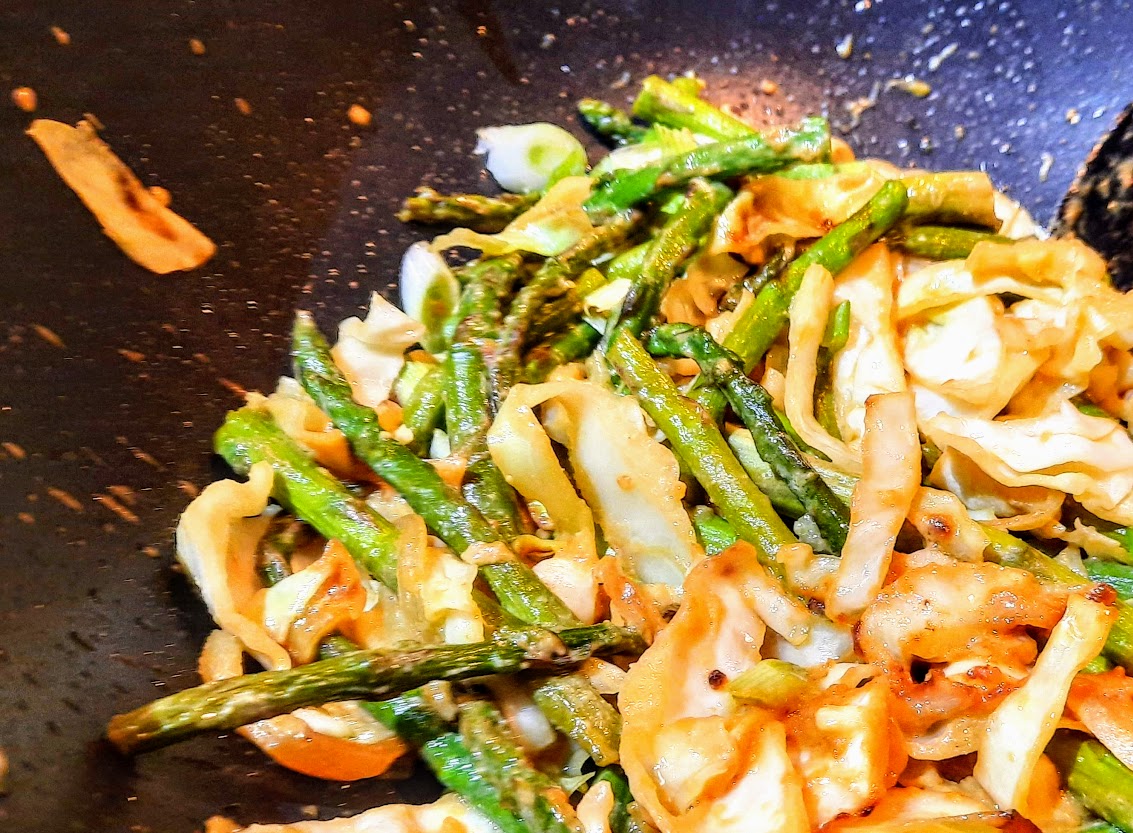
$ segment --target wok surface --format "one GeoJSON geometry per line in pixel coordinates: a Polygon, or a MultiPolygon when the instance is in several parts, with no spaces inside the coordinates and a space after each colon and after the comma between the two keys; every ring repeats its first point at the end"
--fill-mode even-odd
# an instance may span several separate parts
{"type": "Polygon", "coordinates": [[[0,541],[0,745],[11,759],[10,794],[0,800],[0,826],[12,831],[193,831],[218,811],[248,823],[345,814],[396,798],[418,802],[436,793],[427,775],[403,782],[326,784],[284,771],[237,737],[202,738],[129,762],[98,740],[110,715],[195,682],[195,657],[209,627],[203,607],[172,568],[171,531],[190,494],[221,473],[209,453],[209,436],[243,389],[270,388],[286,366],[286,331],[295,307],[314,308],[325,327],[356,311],[372,290],[389,291],[404,247],[423,234],[394,220],[396,204],[419,183],[491,189],[472,153],[476,126],[542,120],[575,126],[571,101],[587,93],[623,102],[644,74],[694,69],[709,82],[712,97],[746,105],[758,122],[825,110],[843,127],[850,121],[844,103],[883,89],[848,139],[858,152],[931,168],[983,167],[1045,223],[1081,161],[1133,94],[1133,74],[1122,52],[1133,25],[1130,3],[974,2],[962,6],[923,2],[490,3],[478,0],[364,3],[326,0],[182,2],[9,0],[0,10],[0,89],[29,85],[39,93],[39,116],[73,121],[90,111],[105,125],[104,137],[145,182],[170,189],[176,209],[218,242],[219,254],[198,272],[161,277],[142,272],[113,246],[24,135],[29,116],[5,102],[0,111],[0,541]],[[884,87],[887,80],[911,74],[932,84],[926,100],[884,87]],[[374,112],[372,128],[354,127],[344,113],[355,102],[374,112]],[[849,60],[834,48],[849,33],[855,37],[849,60]],[[765,77],[781,85],[775,96],[757,91],[765,77]],[[54,41],[53,24],[72,36],[68,47],[54,41]],[[191,54],[191,38],[204,42],[204,55],[191,54]]]}

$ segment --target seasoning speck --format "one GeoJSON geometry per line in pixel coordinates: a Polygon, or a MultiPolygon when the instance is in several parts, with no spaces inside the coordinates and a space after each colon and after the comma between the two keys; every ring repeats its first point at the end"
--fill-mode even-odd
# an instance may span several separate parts
{"type": "Polygon", "coordinates": [[[849,59],[853,53],[854,38],[852,33],[846,35],[836,43],[835,50],[838,56],[844,60],[849,59]]]}
{"type": "Polygon", "coordinates": [[[358,104],[352,104],[347,112],[347,117],[351,123],[361,127],[367,127],[371,125],[372,121],[372,115],[370,111],[358,104]]]}
{"type": "Polygon", "coordinates": [[[2,442],[0,445],[14,460],[23,460],[28,456],[26,452],[19,444],[12,442],[2,442]]]}
{"type": "Polygon", "coordinates": [[[1076,108],[1071,108],[1066,111],[1065,119],[1069,124],[1074,125],[1078,124],[1081,119],[1080,111],[1076,108]]]}
{"type": "Polygon", "coordinates": [[[109,495],[99,493],[93,495],[93,499],[120,517],[124,521],[135,524],[139,523],[139,519],[136,514],[109,495]]]}
{"type": "Polygon", "coordinates": [[[540,42],[540,48],[546,50],[551,48],[557,40],[555,35],[551,33],[544,34],[540,42]]]}
{"type": "Polygon", "coordinates": [[[1054,162],[1054,156],[1048,152],[1042,152],[1040,155],[1039,178],[1040,182],[1046,182],[1048,178],[1051,169],[1054,162]]]}
{"type": "Polygon", "coordinates": [[[58,44],[62,46],[69,46],[71,43],[71,36],[59,26],[51,26],[50,29],[51,33],[58,44]]]}
{"type": "Polygon", "coordinates": [[[765,79],[760,82],[759,88],[761,93],[768,96],[776,94],[779,90],[779,85],[774,81],[769,79],[765,79]]]}
{"type": "Polygon", "coordinates": [[[199,38],[191,38],[188,43],[190,52],[194,55],[199,56],[204,55],[206,51],[205,44],[199,38]]]}
{"type": "Polygon", "coordinates": [[[75,497],[65,490],[54,487],[48,487],[46,490],[47,494],[64,506],[76,512],[82,513],[85,510],[83,506],[75,497]]]}
{"type": "Polygon", "coordinates": [[[37,94],[33,88],[25,86],[21,86],[12,90],[11,94],[11,98],[16,107],[25,112],[30,113],[35,111],[37,107],[37,94]]]}
{"type": "Polygon", "coordinates": [[[924,81],[916,78],[910,75],[900,79],[891,79],[887,84],[887,89],[896,89],[919,98],[927,97],[931,93],[932,89],[931,85],[924,81]]]}
{"type": "Polygon", "coordinates": [[[65,345],[62,339],[53,331],[48,327],[38,324],[33,324],[32,329],[42,340],[51,345],[60,349],[64,349],[65,345]]]}
{"type": "Polygon", "coordinates": [[[234,99],[235,108],[243,115],[246,116],[251,115],[252,107],[244,98],[238,97],[234,99]]]}
{"type": "Polygon", "coordinates": [[[35,523],[35,519],[34,515],[28,512],[23,511],[18,513],[17,518],[23,523],[27,525],[32,525],[35,523]]]}
{"type": "Polygon", "coordinates": [[[938,70],[943,61],[952,56],[958,49],[958,43],[953,42],[944,48],[938,53],[932,57],[927,62],[927,69],[931,72],[938,70]]]}

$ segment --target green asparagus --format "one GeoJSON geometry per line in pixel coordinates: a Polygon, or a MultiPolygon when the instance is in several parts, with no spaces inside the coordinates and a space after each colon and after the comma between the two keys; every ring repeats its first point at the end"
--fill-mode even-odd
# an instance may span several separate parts
{"type": "Polygon", "coordinates": [[[651,242],[638,276],[632,282],[617,318],[618,325],[627,327],[636,337],[652,323],[659,312],[662,299],[681,265],[695,250],[704,234],[708,232],[716,216],[732,197],[731,191],[719,183],[713,184],[701,179],[695,179],[690,182],[683,207],[671,216],[651,242]]]}
{"type": "Polygon", "coordinates": [[[506,225],[533,205],[538,199],[538,194],[515,194],[503,193],[493,197],[465,193],[443,194],[430,187],[423,187],[417,189],[413,196],[406,198],[397,216],[400,221],[467,227],[482,233],[495,233],[501,231],[506,225]]]}
{"type": "Polygon", "coordinates": [[[395,528],[364,502],[354,496],[336,479],[315,463],[310,456],[280,429],[266,410],[246,407],[229,413],[215,437],[215,449],[238,474],[246,474],[256,462],[265,461],[271,464],[275,474],[272,496],[286,508],[310,524],[326,538],[339,540],[363,570],[390,587],[396,587],[396,548],[397,534],[395,528]]]}
{"type": "Polygon", "coordinates": [[[1012,239],[986,231],[950,226],[921,225],[900,228],[888,238],[896,248],[912,255],[933,260],[965,259],[979,242],[1010,243],[1012,239]]]}
{"type": "Polygon", "coordinates": [[[776,414],[770,394],[741,371],[738,357],[723,348],[703,329],[685,324],[667,324],[653,330],[648,342],[648,350],[655,355],[688,357],[694,359],[706,375],[723,389],[733,409],[751,433],[760,457],[769,464],[813,518],[823,537],[836,554],[844,544],[849,526],[849,509],[829,488],[803,457],[799,449],[789,436],[776,414]]]}
{"type": "Polygon", "coordinates": [[[459,722],[460,736],[471,753],[478,774],[498,791],[504,805],[526,823],[531,833],[582,833],[582,827],[562,788],[532,766],[509,732],[495,707],[485,702],[472,702],[461,705],[459,722]]]}
{"type": "Polygon", "coordinates": [[[579,675],[561,677],[553,677],[542,683],[533,694],[534,701],[553,726],[584,749],[596,764],[602,766],[617,762],[621,731],[621,716],[585,678],[579,675]]]}
{"type": "Polygon", "coordinates": [[[606,623],[563,631],[559,636],[535,628],[479,643],[419,649],[401,653],[367,649],[281,671],[267,671],[208,683],[170,695],[126,714],[114,716],[108,728],[108,738],[125,754],[152,750],[202,732],[228,730],[303,707],[341,700],[389,698],[434,680],[456,680],[535,669],[550,672],[571,668],[585,658],[597,654],[638,651],[643,647],[637,635],[606,623]]]}
{"type": "Polygon", "coordinates": [[[1133,599],[1133,566],[1125,564],[1093,558],[1083,561],[1090,578],[1097,582],[1107,584],[1115,590],[1120,598],[1127,602],[1133,599]]]}
{"type": "Polygon", "coordinates": [[[746,138],[756,134],[751,126],[704,101],[689,91],[682,90],[680,85],[668,82],[658,76],[650,76],[643,82],[641,90],[633,105],[633,114],[642,119],[675,128],[686,128],[695,133],[722,141],[746,138]]]}
{"type": "Polygon", "coordinates": [[[708,555],[714,555],[718,554],[735,543],[738,537],[734,529],[727,521],[720,517],[707,506],[699,506],[692,512],[692,520],[697,539],[708,555]]]}
{"type": "Polygon", "coordinates": [[[521,366],[521,357],[529,341],[532,325],[543,305],[574,292],[574,279],[600,257],[619,248],[633,231],[641,217],[631,213],[612,218],[608,223],[597,227],[573,247],[557,257],[548,258],[532,278],[515,296],[504,319],[493,370],[496,391],[502,398],[517,379],[521,366]]]}
{"type": "Polygon", "coordinates": [[[425,456],[429,450],[434,431],[439,427],[444,411],[444,378],[440,368],[434,365],[430,370],[415,386],[403,406],[402,414],[403,424],[412,432],[413,438],[407,445],[417,456],[425,456]]]}
{"type": "MultiPolygon", "coordinates": [[[[347,437],[358,456],[401,494],[432,530],[457,552],[463,552],[475,543],[494,543],[502,540],[500,535],[481,513],[441,479],[436,470],[397,442],[383,436],[373,411],[354,402],[348,384],[332,360],[328,346],[309,315],[299,314],[295,325],[293,346],[298,380],[347,437]]],[[[557,629],[577,624],[577,620],[560,600],[546,588],[530,568],[518,560],[510,559],[481,566],[480,572],[508,612],[522,621],[557,629]]]]}
{"type": "Polygon", "coordinates": [[[646,241],[616,255],[609,263],[606,270],[606,277],[608,281],[623,279],[633,280],[640,274],[646,257],[650,249],[652,241],[646,241]]]}
{"type": "Polygon", "coordinates": [[[577,323],[568,331],[530,350],[527,355],[527,361],[523,373],[523,381],[529,384],[536,384],[545,381],[550,372],[557,367],[583,358],[590,354],[598,344],[602,335],[589,324],[583,321],[577,323]]]}
{"type": "Polygon", "coordinates": [[[643,409],[668,439],[674,450],[688,466],[725,519],[731,523],[739,536],[753,545],[766,565],[779,572],[776,555],[781,546],[797,542],[794,536],[775,512],[766,496],[758,490],[734,456],[716,426],[707,422],[696,407],[680,395],[672,381],[651,359],[631,333],[623,329],[616,333],[606,357],[637,398],[643,409]]]}
{"type": "Polygon", "coordinates": [[[836,275],[849,264],[855,256],[880,237],[900,219],[908,203],[905,187],[901,182],[895,180],[887,183],[860,209],[813,244],[786,269],[780,282],[767,283],[737,322],[723,345],[740,357],[745,372],[749,372],[763,356],[787,323],[791,300],[801,284],[806,271],[813,265],[820,264],[836,275]]]}
{"type": "Polygon", "coordinates": [[[811,117],[803,120],[797,129],[781,131],[768,136],[758,135],[702,146],[687,153],[665,158],[659,164],[630,171],[616,171],[600,179],[596,188],[584,206],[592,218],[597,220],[613,216],[654,197],[662,191],[683,185],[694,178],[727,179],[747,174],[774,172],[794,163],[824,158],[829,154],[830,138],[828,123],[824,119],[811,117]]]}
{"type": "Polygon", "coordinates": [[[643,139],[648,129],[633,122],[629,114],[604,101],[591,98],[584,98],[578,102],[577,108],[581,117],[594,132],[619,146],[639,142],[643,139]]]}
{"type": "Polygon", "coordinates": [[[1047,750],[1060,769],[1070,791],[1091,811],[1126,833],[1133,833],[1133,772],[1102,744],[1095,740],[1084,740],[1079,736],[1063,736],[1059,735],[1047,750]]]}

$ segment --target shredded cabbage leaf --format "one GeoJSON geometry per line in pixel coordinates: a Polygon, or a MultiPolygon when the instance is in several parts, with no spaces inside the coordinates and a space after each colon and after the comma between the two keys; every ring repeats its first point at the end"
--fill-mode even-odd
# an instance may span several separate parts
{"type": "Polygon", "coordinates": [[[592,182],[588,177],[569,176],[554,184],[536,204],[496,234],[484,234],[461,227],[435,238],[431,245],[435,252],[458,246],[479,250],[484,256],[495,256],[520,251],[549,256],[558,255],[579,241],[593,226],[582,205],[589,196],[592,182]]]}
{"type": "Polygon", "coordinates": [[[1065,401],[1057,412],[1044,417],[1000,420],[960,418],[939,414],[920,427],[940,449],[954,448],[977,464],[986,474],[1007,487],[1037,486],[1050,488],[1073,495],[1089,512],[1118,524],[1133,524],[1133,440],[1120,423],[1110,419],[1086,415],[1065,401]]]}
{"type": "Polygon", "coordinates": [[[216,252],[215,244],[186,220],[166,207],[98,137],[95,128],[85,120],[73,127],[57,121],[37,118],[26,131],[43,152],[54,169],[97,219],[103,230],[132,261],[157,274],[194,269],[208,261],[216,252]]]}
{"type": "Polygon", "coordinates": [[[539,122],[525,125],[510,125],[482,128],[477,131],[478,143],[474,153],[487,155],[485,166],[502,188],[509,191],[523,193],[541,192],[567,176],[585,176],[587,164],[586,152],[581,143],[565,129],[549,123],[539,122]]]}
{"type": "Polygon", "coordinates": [[[394,383],[405,362],[404,354],[407,348],[420,341],[424,333],[423,325],[408,316],[375,291],[371,296],[370,309],[365,321],[352,316],[340,324],[338,341],[332,350],[333,359],[348,381],[354,398],[360,404],[373,407],[388,399],[394,383]]]}
{"type": "Polygon", "coordinates": [[[180,518],[176,532],[176,556],[198,589],[217,625],[237,637],[255,659],[269,670],[289,669],[292,663],[287,651],[273,639],[265,628],[248,613],[261,586],[256,570],[256,547],[270,520],[264,515],[274,482],[274,474],[270,463],[260,462],[251,467],[246,483],[224,480],[211,483],[186,508],[180,518]]]}
{"type": "Polygon", "coordinates": [[[997,707],[989,719],[985,735],[980,745],[974,775],[1001,810],[1015,810],[1028,817],[1028,794],[1035,766],[1054,733],[1075,675],[1102,650],[1115,616],[1113,609],[1078,595],[1068,597],[1066,612],[1053,630],[1031,673],[1022,687],[1008,695],[997,707]]]}

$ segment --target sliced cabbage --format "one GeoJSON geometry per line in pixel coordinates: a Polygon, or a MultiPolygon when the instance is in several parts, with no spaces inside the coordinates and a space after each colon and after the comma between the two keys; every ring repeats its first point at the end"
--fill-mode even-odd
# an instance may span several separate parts
{"type": "Polygon", "coordinates": [[[480,610],[473,597],[473,587],[477,574],[477,566],[465,562],[446,549],[431,545],[425,523],[421,517],[408,511],[393,521],[398,530],[397,559],[398,603],[408,622],[419,623],[418,641],[426,643],[438,641],[444,644],[464,644],[483,641],[485,629],[480,610]]]}
{"type": "Polygon", "coordinates": [[[836,467],[848,473],[855,474],[861,471],[860,455],[843,441],[830,435],[820,424],[814,414],[814,391],[818,354],[832,305],[833,281],[829,271],[816,263],[807,270],[800,287],[790,305],[789,348],[784,397],[787,418],[801,438],[810,446],[826,455],[836,467]]]}
{"type": "Polygon", "coordinates": [[[1002,810],[1015,810],[1028,817],[1027,799],[1036,764],[1055,731],[1075,675],[1102,650],[1115,616],[1111,608],[1078,595],[1070,595],[1065,614],[1051,632],[1050,637],[1025,683],[1001,702],[990,716],[985,735],[980,745],[974,772],[975,777],[1002,810]]]}
{"type": "Polygon", "coordinates": [[[266,591],[263,604],[264,627],[276,642],[286,646],[293,660],[298,664],[310,662],[316,657],[321,640],[356,618],[363,612],[367,599],[363,578],[353,560],[340,543],[331,540],[320,558],[305,568],[291,574],[266,591]]]}
{"type": "Polygon", "coordinates": [[[1063,403],[1059,411],[1044,417],[1002,420],[958,419],[941,413],[920,427],[940,449],[953,448],[972,460],[989,476],[1008,487],[1039,486],[1058,490],[1074,496],[1089,512],[1118,524],[1133,524],[1133,441],[1120,423],[1110,419],[1087,416],[1069,403],[1063,403]]]}
{"type": "Polygon", "coordinates": [[[931,485],[945,489],[959,497],[973,519],[1000,529],[1019,531],[1044,528],[1058,519],[1065,496],[1057,490],[1038,486],[1008,487],[988,475],[974,462],[953,448],[944,449],[927,480],[931,485]]]}
{"type": "Polygon", "coordinates": [[[857,814],[873,806],[896,780],[905,763],[905,753],[890,713],[890,691],[884,676],[870,666],[851,666],[842,670],[842,677],[789,716],[786,725],[791,758],[804,783],[804,796],[812,825],[821,827],[842,814],[857,814]]]}
{"type": "Polygon", "coordinates": [[[684,275],[673,282],[662,299],[661,312],[667,322],[682,322],[702,327],[709,319],[717,316],[718,304],[722,296],[744,276],[748,267],[740,261],[728,254],[709,255],[705,253],[694,258],[689,264],[684,275]]]}
{"type": "Polygon", "coordinates": [[[623,724],[620,758],[635,798],[662,833],[698,833],[702,831],[761,833],[803,833],[810,830],[799,778],[788,756],[783,726],[758,709],[738,705],[722,684],[757,664],[765,630],[749,599],[749,579],[759,562],[734,548],[702,562],[686,579],[684,600],[675,617],[630,670],[618,700],[623,724]]]}
{"type": "Polygon", "coordinates": [[[575,552],[594,547],[568,479],[559,467],[546,435],[568,448],[575,481],[586,503],[594,512],[608,542],[641,581],[679,586],[689,568],[704,555],[681,502],[684,490],[674,454],[655,439],[646,428],[643,415],[632,397],[618,396],[595,382],[564,381],[535,386],[516,386],[509,395],[489,433],[488,442],[493,459],[524,496],[542,503],[555,519],[555,512],[546,499],[534,497],[537,489],[548,489],[548,497],[568,521],[560,529],[569,534],[575,552]],[[531,409],[546,402],[543,422],[547,432],[541,440],[535,434],[541,432],[531,409]]]}
{"type": "Polygon", "coordinates": [[[583,319],[598,332],[605,332],[611,313],[620,310],[632,284],[631,280],[627,278],[617,278],[587,294],[583,300],[583,319]]]}
{"type": "Polygon", "coordinates": [[[256,571],[256,546],[268,527],[269,518],[263,516],[274,482],[274,474],[269,462],[253,464],[246,483],[224,480],[211,483],[182,513],[176,530],[176,556],[198,589],[217,625],[237,637],[250,654],[267,669],[278,670],[290,668],[292,664],[287,651],[272,638],[264,627],[248,615],[254,599],[262,586],[256,571]]]}
{"type": "Polygon", "coordinates": [[[478,143],[474,152],[487,156],[485,166],[503,189],[520,193],[541,192],[565,177],[585,175],[587,164],[586,152],[581,143],[565,129],[549,123],[540,122],[523,125],[511,125],[481,128],[477,131],[478,143]]]}
{"type": "Polygon", "coordinates": [[[1025,382],[1030,379],[1042,361],[1031,352],[1017,349],[1002,337],[1000,330],[1003,308],[999,300],[983,296],[970,299],[940,310],[909,326],[905,333],[903,357],[905,367],[912,378],[942,396],[973,406],[974,415],[990,418],[999,414],[1025,382]]]}
{"type": "Polygon", "coordinates": [[[850,511],[849,529],[832,590],[826,598],[826,614],[835,621],[854,620],[875,598],[887,576],[897,537],[908,515],[921,481],[921,453],[912,393],[873,394],[865,403],[865,432],[862,442],[862,477],[854,488],[850,511]]]}
{"type": "Polygon", "coordinates": [[[772,237],[783,236],[793,239],[819,238],[832,226],[842,222],[869,200],[892,174],[892,168],[884,163],[863,161],[836,166],[828,177],[801,178],[779,175],[752,177],[745,186],[743,194],[725,211],[726,221],[716,229],[711,252],[735,252],[751,262],[763,262],[768,254],[766,244],[772,237]]]}
{"type": "Polygon", "coordinates": [[[460,286],[444,258],[423,241],[419,241],[408,248],[402,258],[400,271],[399,288],[402,308],[409,317],[421,323],[425,329],[421,337],[422,346],[434,354],[445,349],[444,331],[445,322],[456,306],[460,295],[460,286]]]}
{"type": "Polygon", "coordinates": [[[953,492],[922,487],[917,490],[910,507],[908,518],[924,539],[926,546],[963,561],[976,562],[983,560],[983,554],[989,543],[988,537],[980,525],[971,518],[962,502],[953,492]]]}
{"type": "Polygon", "coordinates": [[[308,451],[323,466],[340,475],[350,474],[354,467],[354,462],[347,439],[294,378],[281,376],[274,392],[266,398],[251,392],[248,397],[249,405],[265,408],[272,416],[279,427],[293,440],[308,451]]]}
{"type": "Polygon", "coordinates": [[[446,794],[433,803],[422,805],[388,804],[368,810],[355,816],[321,821],[304,821],[285,824],[259,824],[237,829],[239,833],[380,833],[467,833],[499,833],[498,827],[455,794],[446,794]]]}
{"type": "Polygon", "coordinates": [[[848,340],[833,360],[831,386],[839,430],[843,439],[851,449],[856,449],[864,432],[865,402],[872,394],[898,392],[907,390],[905,373],[898,346],[894,314],[895,260],[885,245],[879,243],[867,248],[835,280],[832,306],[849,300],[851,314],[848,340]]]}
{"type": "Polygon", "coordinates": [[[36,118],[27,132],[43,152],[54,169],[97,219],[104,231],[130,259],[147,269],[158,274],[197,268],[210,259],[216,251],[215,244],[186,220],[169,209],[151,193],[99,137],[89,122],[81,121],[75,127],[56,121],[36,118]]]}
{"type": "Polygon", "coordinates": [[[333,359],[348,381],[354,398],[359,404],[374,407],[389,398],[391,389],[402,368],[406,349],[420,341],[424,334],[424,327],[375,292],[371,296],[370,309],[365,321],[352,316],[340,324],[338,341],[332,351],[333,359]]]}
{"type": "Polygon", "coordinates": [[[593,227],[582,205],[589,195],[592,183],[588,177],[571,176],[556,182],[534,206],[514,220],[500,232],[493,234],[478,233],[466,228],[459,228],[434,239],[431,245],[434,251],[460,246],[479,250],[486,256],[494,256],[516,251],[521,251],[548,256],[559,254],[578,242],[593,227]]]}
{"type": "Polygon", "coordinates": [[[577,815],[583,829],[583,833],[611,833],[610,818],[615,805],[615,797],[613,789],[608,781],[600,781],[592,786],[583,796],[576,809],[577,815]]]}

